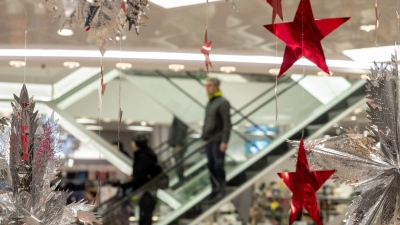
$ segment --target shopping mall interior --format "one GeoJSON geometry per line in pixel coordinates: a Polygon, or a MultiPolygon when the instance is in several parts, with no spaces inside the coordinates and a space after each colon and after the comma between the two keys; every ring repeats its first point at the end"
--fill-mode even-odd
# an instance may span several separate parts
{"type": "MultiPolygon", "coordinates": [[[[35,106],[39,116],[51,115],[58,124],[58,151],[54,152],[60,163],[56,180],[51,180],[54,190],[72,192],[66,200],[67,204],[85,200],[104,225],[129,225],[140,224],[142,195],[154,184],[167,177],[168,185],[151,192],[156,203],[151,218],[154,225],[276,225],[289,223],[292,193],[277,173],[296,170],[297,145],[287,141],[306,141],[345,135],[350,129],[364,137],[370,135],[371,115],[367,113],[366,85],[372,78],[368,75],[376,63],[390,63],[399,41],[398,5],[395,1],[349,0],[326,1],[319,0],[208,0],[145,0],[1,0],[0,5],[0,115],[12,124],[21,115],[17,113],[19,105],[24,109],[22,88],[25,83],[29,96],[34,96],[35,106]],[[206,149],[211,141],[204,139],[203,129],[208,105],[212,100],[206,91],[209,79],[220,81],[222,95],[230,104],[230,137],[224,157],[225,191],[221,198],[212,198],[214,184],[206,149]],[[135,180],[133,166],[136,150],[131,144],[136,136],[146,137],[149,145],[156,155],[162,172],[137,189],[123,188],[123,184],[135,180]],[[313,18],[352,18],[334,25],[319,23],[313,18]],[[183,143],[179,151],[171,141],[171,136],[179,136],[183,143]],[[282,73],[283,65],[293,58],[290,51],[300,54],[282,73]],[[183,130],[176,131],[173,126],[177,120],[183,126],[183,130]],[[312,13],[300,11],[311,2],[312,13]],[[293,48],[296,34],[299,46],[293,48]],[[298,24],[286,25],[299,18],[298,24]],[[329,32],[323,29],[334,26],[329,32]]],[[[338,182],[329,178],[315,193],[322,222],[327,225],[356,224],[375,224],[371,223],[346,223],[346,213],[353,199],[360,194],[349,182],[338,182]]],[[[294,224],[305,225],[317,224],[304,207],[294,224]]],[[[12,152],[15,140],[6,145],[4,136],[0,135],[0,152],[12,152]]],[[[4,220],[2,212],[7,210],[0,199],[0,221],[4,220]]],[[[12,171],[12,160],[6,165],[0,164],[0,170],[7,168],[12,171]]],[[[73,224],[87,224],[78,215],[73,224]]],[[[42,222],[35,222],[22,224],[57,224],[42,222]]],[[[9,190],[1,185],[1,193],[9,190]]]]}

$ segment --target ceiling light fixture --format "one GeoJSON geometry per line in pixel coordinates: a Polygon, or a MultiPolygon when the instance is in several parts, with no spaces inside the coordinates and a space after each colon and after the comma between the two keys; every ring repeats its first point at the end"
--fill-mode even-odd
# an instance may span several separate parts
{"type": "Polygon", "coordinates": [[[63,28],[65,29],[58,30],[57,33],[58,35],[63,36],[72,36],[74,34],[73,30],[67,29],[63,28]]]}
{"type": "Polygon", "coordinates": [[[9,62],[10,66],[11,66],[15,68],[18,68],[26,66],[26,63],[23,61],[11,61],[9,62]]]}
{"type": "Polygon", "coordinates": [[[77,123],[84,124],[96,124],[97,122],[97,120],[88,118],[84,118],[85,117],[81,118],[77,118],[76,121],[77,123]]]}
{"type": "Polygon", "coordinates": [[[68,62],[64,62],[63,65],[68,68],[73,69],[78,67],[81,65],[77,62],[66,61],[68,62]]]}
{"type": "Polygon", "coordinates": [[[236,71],[236,67],[230,66],[224,66],[220,68],[220,71],[225,73],[229,73],[234,72],[236,71]]]}
{"type": "MultiPolygon", "coordinates": [[[[171,1],[161,0],[150,0],[150,2],[151,2],[162,7],[167,9],[193,5],[206,3],[206,1],[202,0],[175,0],[171,1]]],[[[222,0],[208,0],[208,2],[213,2],[220,1],[222,0]]]]}
{"type": "Polygon", "coordinates": [[[369,79],[368,75],[367,74],[363,74],[359,77],[362,77],[360,78],[366,80],[369,79]]]}
{"type": "Polygon", "coordinates": [[[178,72],[184,69],[185,68],[184,65],[180,64],[171,64],[170,66],[169,64],[169,69],[175,72],[178,72]]]}
{"type": "Polygon", "coordinates": [[[103,120],[105,123],[109,123],[113,121],[112,120],[111,118],[103,118],[103,120]]]}
{"type": "Polygon", "coordinates": [[[132,68],[132,64],[128,63],[117,63],[116,66],[118,69],[124,70],[132,68]]]}
{"type": "Polygon", "coordinates": [[[356,116],[352,116],[349,118],[353,121],[354,121],[358,118],[356,116]]]}
{"type": "Polygon", "coordinates": [[[125,125],[130,125],[134,123],[134,120],[130,119],[126,119],[128,120],[125,120],[124,124],[125,122],[125,125]]]}
{"type": "Polygon", "coordinates": [[[88,130],[97,130],[95,131],[99,130],[101,130],[105,129],[101,126],[95,125],[88,125],[84,127],[88,130]]]}
{"type": "Polygon", "coordinates": [[[152,132],[153,130],[153,128],[152,127],[144,126],[127,126],[128,131],[129,130],[136,131],[141,131],[152,132]]]}
{"type": "Polygon", "coordinates": [[[278,68],[273,68],[269,70],[269,73],[273,75],[278,75],[280,71],[280,69],[278,68]]]}
{"type": "MultiPolygon", "coordinates": [[[[204,62],[204,55],[200,53],[190,53],[168,52],[150,52],[128,51],[107,51],[103,58],[126,59],[154,60],[165,61],[191,61],[204,62]]],[[[98,58],[102,56],[96,50],[60,50],[30,49],[25,50],[23,49],[0,49],[0,57],[24,57],[25,55],[29,57],[47,57],[78,58],[98,58]]],[[[231,55],[213,54],[213,62],[236,63],[261,64],[268,64],[272,65],[281,64],[283,59],[282,57],[269,56],[253,55],[231,55]]],[[[351,60],[326,60],[327,64],[329,68],[344,68],[348,71],[352,69],[356,69],[359,70],[352,73],[360,73],[360,70],[369,71],[373,63],[356,62],[351,60]]],[[[302,58],[295,63],[296,66],[310,66],[315,67],[314,64],[306,59],[302,58]]],[[[393,47],[392,45],[390,53],[393,53],[393,47]]]]}
{"type": "Polygon", "coordinates": [[[360,30],[368,32],[372,31],[376,29],[376,26],[371,24],[372,25],[364,25],[360,26],[360,30]]]}
{"type": "Polygon", "coordinates": [[[323,71],[320,71],[316,74],[319,76],[326,76],[333,75],[333,72],[331,71],[330,70],[328,75],[327,73],[323,71]]]}
{"type": "Polygon", "coordinates": [[[147,124],[147,122],[143,121],[139,124],[141,124],[141,126],[146,126],[147,124]]]}

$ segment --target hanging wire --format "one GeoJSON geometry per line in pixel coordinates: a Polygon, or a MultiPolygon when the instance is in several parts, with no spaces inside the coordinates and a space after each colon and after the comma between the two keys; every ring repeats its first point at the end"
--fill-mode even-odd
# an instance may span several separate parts
{"type": "MultiPolygon", "coordinates": [[[[100,192],[101,182],[100,178],[102,170],[102,167],[100,162],[99,166],[98,177],[98,186],[95,200],[96,202],[97,209],[99,212],[100,208],[100,192]]],[[[101,94],[100,92],[99,96],[101,103],[100,107],[98,107],[99,112],[98,115],[98,136],[101,137],[101,128],[100,130],[101,123],[102,105],[102,92],[101,94]]],[[[100,73],[101,79],[104,79],[103,74],[103,56],[102,54],[100,63],[101,75],[100,73]]],[[[100,89],[99,91],[101,92],[102,86],[104,81],[100,81],[100,89]]],[[[99,150],[99,161],[101,161],[101,153],[99,150]]]]}
{"type": "MultiPolygon", "coordinates": [[[[122,75],[121,65],[119,68],[119,81],[118,98],[118,133],[118,149],[120,152],[120,126],[122,118],[121,111],[122,113],[121,104],[121,73],[122,75]]],[[[119,38],[120,46],[120,55],[122,55],[122,33],[120,33],[120,40],[119,38]]],[[[120,66],[122,62],[122,57],[120,57],[120,66]]]]}

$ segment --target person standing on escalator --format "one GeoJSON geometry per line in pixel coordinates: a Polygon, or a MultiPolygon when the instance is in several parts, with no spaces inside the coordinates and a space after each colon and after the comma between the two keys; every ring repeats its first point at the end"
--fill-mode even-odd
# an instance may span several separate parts
{"type": "Polygon", "coordinates": [[[206,109],[206,113],[203,126],[202,139],[207,143],[205,148],[208,161],[208,167],[210,175],[210,181],[212,185],[212,191],[211,198],[220,199],[225,197],[225,167],[224,169],[225,161],[225,153],[228,147],[228,143],[230,136],[231,127],[230,112],[230,104],[222,95],[220,88],[220,81],[215,78],[211,78],[206,81],[206,88],[209,99],[206,109]]]}
{"type": "Polygon", "coordinates": [[[185,168],[184,165],[184,161],[180,162],[184,157],[186,151],[187,139],[187,135],[188,127],[185,123],[175,116],[174,117],[171,126],[169,134],[169,138],[168,140],[169,146],[173,148],[173,156],[177,164],[178,164],[176,169],[179,180],[180,183],[185,181],[184,180],[184,172],[185,168]]]}
{"type": "MultiPolygon", "coordinates": [[[[148,145],[148,138],[144,135],[140,134],[135,136],[132,140],[131,145],[134,150],[133,177],[132,181],[123,185],[127,185],[135,191],[147,183],[153,178],[157,176],[161,172],[157,170],[157,166],[158,160],[156,155],[153,151],[148,145]]],[[[139,225],[152,225],[152,219],[156,204],[156,199],[155,197],[157,189],[153,190],[145,190],[141,197],[139,201],[140,214],[139,221],[139,225]]]]}

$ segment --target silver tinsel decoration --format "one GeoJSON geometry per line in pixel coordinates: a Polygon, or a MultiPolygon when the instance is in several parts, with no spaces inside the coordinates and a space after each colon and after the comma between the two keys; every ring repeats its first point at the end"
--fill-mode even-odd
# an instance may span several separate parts
{"type": "Polygon", "coordinates": [[[338,182],[353,185],[361,194],[354,199],[347,213],[346,225],[361,224],[377,224],[381,225],[390,224],[400,224],[400,217],[399,213],[400,207],[400,131],[399,98],[399,78],[396,54],[387,66],[382,66],[375,65],[368,77],[366,87],[367,95],[367,111],[370,121],[368,131],[370,135],[366,136],[356,130],[347,130],[345,135],[337,137],[319,139],[306,142],[305,146],[308,153],[308,160],[313,170],[337,169],[334,177],[338,182]]]}
{"type": "Polygon", "coordinates": [[[52,116],[38,116],[38,111],[34,111],[35,103],[29,96],[25,84],[22,89],[19,97],[14,95],[15,100],[12,104],[13,110],[10,120],[10,124],[7,124],[5,118],[0,120],[1,131],[0,132],[0,224],[4,225],[13,224],[36,225],[64,225],[71,224],[77,218],[86,224],[102,224],[97,219],[95,213],[83,211],[91,207],[81,201],[66,205],[66,201],[71,193],[56,191],[59,181],[53,185],[50,183],[56,181],[56,175],[58,174],[59,160],[54,154],[60,150],[59,139],[59,126],[52,116]]]}

